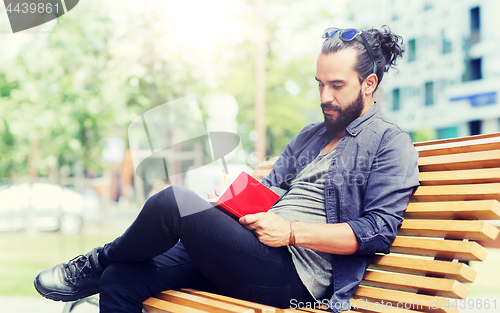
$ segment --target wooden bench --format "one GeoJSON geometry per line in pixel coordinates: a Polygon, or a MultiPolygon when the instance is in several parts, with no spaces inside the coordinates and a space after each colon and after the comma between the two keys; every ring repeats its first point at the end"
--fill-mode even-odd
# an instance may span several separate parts
{"type": "MultiPolygon", "coordinates": [[[[500,220],[500,133],[494,134],[415,143],[415,147],[419,152],[420,185],[413,195],[404,215],[405,219],[392,246],[390,255],[376,255],[351,301],[351,312],[398,313],[430,312],[437,313],[455,313],[459,310],[452,299],[466,299],[469,289],[463,284],[474,282],[477,272],[462,261],[483,261],[488,253],[477,241],[495,240],[500,230],[484,220],[500,220]]],[[[166,291],[146,300],[143,304],[145,312],[249,312],[325,312],[317,309],[294,310],[290,309],[279,309],[195,290],[183,289],[179,291],[166,291]]],[[[255,174],[262,176],[268,173],[273,166],[268,164],[266,169],[259,169],[255,174]]]]}

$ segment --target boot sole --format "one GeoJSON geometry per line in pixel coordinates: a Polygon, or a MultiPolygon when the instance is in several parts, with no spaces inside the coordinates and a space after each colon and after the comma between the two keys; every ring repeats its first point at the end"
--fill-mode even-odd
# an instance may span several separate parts
{"type": "Polygon", "coordinates": [[[95,289],[87,290],[77,293],[69,294],[56,291],[49,291],[41,290],[39,287],[40,284],[37,276],[34,282],[34,286],[38,293],[45,298],[55,301],[70,302],[79,300],[99,293],[101,289],[95,289]]]}

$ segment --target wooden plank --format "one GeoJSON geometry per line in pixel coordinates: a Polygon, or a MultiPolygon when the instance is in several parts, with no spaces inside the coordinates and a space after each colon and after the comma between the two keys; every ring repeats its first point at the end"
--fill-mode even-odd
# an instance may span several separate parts
{"type": "Polygon", "coordinates": [[[272,169],[273,168],[268,168],[270,169],[256,169],[252,171],[251,176],[252,176],[261,182],[263,177],[269,174],[272,169]]]}
{"type": "Polygon", "coordinates": [[[443,144],[455,142],[464,142],[476,140],[480,139],[489,138],[500,137],[500,133],[492,133],[490,134],[485,134],[470,136],[451,138],[446,139],[432,140],[414,143],[414,146],[417,147],[426,146],[430,145],[443,144]]]}
{"type": "Polygon", "coordinates": [[[414,294],[401,291],[388,290],[366,286],[359,286],[355,292],[353,298],[358,299],[367,299],[367,305],[377,303],[381,306],[383,305],[381,301],[384,300],[386,309],[390,306],[386,303],[388,302],[392,303],[391,307],[401,308],[406,308],[417,311],[440,313],[458,313],[458,309],[451,306],[450,301],[446,298],[424,295],[414,294]]]}
{"type": "Polygon", "coordinates": [[[391,252],[397,253],[417,255],[428,256],[443,259],[474,260],[472,261],[484,261],[488,251],[476,242],[470,241],[466,242],[462,241],[429,239],[408,237],[399,237],[398,235],[391,246],[391,252]]]}
{"type": "Polygon", "coordinates": [[[163,300],[151,297],[142,302],[146,313],[208,313],[205,311],[199,310],[173,303],[163,300]]]}
{"type": "Polygon", "coordinates": [[[490,151],[486,151],[445,155],[422,157],[418,158],[418,164],[420,171],[424,172],[427,171],[435,171],[458,170],[471,169],[500,167],[500,150],[494,150],[490,151]]]}
{"type": "Polygon", "coordinates": [[[429,219],[464,219],[473,220],[477,219],[482,220],[496,220],[500,219],[500,203],[496,200],[479,200],[477,201],[464,201],[442,202],[410,202],[404,214],[404,218],[429,219]]]}
{"type": "Polygon", "coordinates": [[[179,291],[200,296],[205,298],[212,299],[240,306],[245,307],[252,309],[257,313],[272,313],[276,312],[276,308],[252,302],[225,296],[197,290],[193,289],[183,288],[179,291]]]}
{"type": "Polygon", "coordinates": [[[428,276],[454,279],[459,281],[472,283],[475,279],[477,275],[477,272],[469,266],[463,263],[454,263],[446,261],[422,259],[390,255],[376,255],[370,265],[369,268],[373,269],[404,273],[428,276]]]}
{"type": "Polygon", "coordinates": [[[240,306],[202,297],[195,295],[172,290],[160,292],[157,296],[158,298],[174,303],[197,309],[202,310],[213,313],[254,313],[254,310],[249,308],[240,306]]]}
{"type": "Polygon", "coordinates": [[[443,143],[439,144],[416,146],[416,149],[419,153],[419,157],[422,157],[438,155],[447,155],[452,154],[472,152],[492,150],[496,150],[500,149],[500,137],[491,137],[479,139],[468,140],[452,142],[443,143]]]}
{"type": "Polygon", "coordinates": [[[412,201],[418,201],[416,202],[424,201],[428,202],[433,201],[453,201],[476,200],[500,200],[500,183],[493,183],[491,184],[478,184],[458,185],[436,186],[419,186],[414,193],[411,198],[412,201]]]}
{"type": "Polygon", "coordinates": [[[488,168],[484,169],[459,170],[447,171],[442,171],[420,172],[419,175],[419,181],[421,186],[436,185],[449,185],[468,184],[491,183],[500,183],[500,168],[488,168]]]}
{"type": "Polygon", "coordinates": [[[374,313],[415,313],[418,311],[408,310],[403,308],[391,307],[381,304],[375,305],[375,302],[371,303],[362,299],[354,299],[350,299],[352,310],[348,311],[341,311],[344,313],[351,312],[374,313]]]}
{"type": "Polygon", "coordinates": [[[437,220],[405,219],[398,231],[398,235],[409,236],[432,237],[455,239],[484,240],[495,240],[500,230],[489,223],[482,221],[443,220],[437,220]]]}
{"type": "Polygon", "coordinates": [[[430,295],[436,296],[440,296],[457,299],[464,299],[468,295],[469,289],[456,280],[444,278],[427,277],[409,274],[398,273],[367,270],[364,275],[362,284],[366,286],[378,287],[386,289],[397,290],[430,295]]]}

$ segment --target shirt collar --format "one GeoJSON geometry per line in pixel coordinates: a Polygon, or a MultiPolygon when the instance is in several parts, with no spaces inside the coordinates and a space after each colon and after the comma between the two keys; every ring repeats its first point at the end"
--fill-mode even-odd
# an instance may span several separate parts
{"type": "Polygon", "coordinates": [[[381,112],[380,106],[376,101],[373,106],[364,114],[360,117],[353,121],[347,126],[346,131],[352,136],[356,136],[362,129],[368,125],[373,121],[373,117],[378,116],[381,112]]]}

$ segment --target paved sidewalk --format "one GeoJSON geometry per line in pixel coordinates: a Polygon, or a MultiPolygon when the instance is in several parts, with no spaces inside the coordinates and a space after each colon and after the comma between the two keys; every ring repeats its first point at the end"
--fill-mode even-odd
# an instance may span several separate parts
{"type": "MultiPolygon", "coordinates": [[[[32,297],[10,296],[0,296],[0,312],[5,313],[62,313],[66,303],[48,300],[41,297],[32,297]]],[[[73,309],[72,313],[98,313],[98,307],[85,303],[73,309]]]]}

